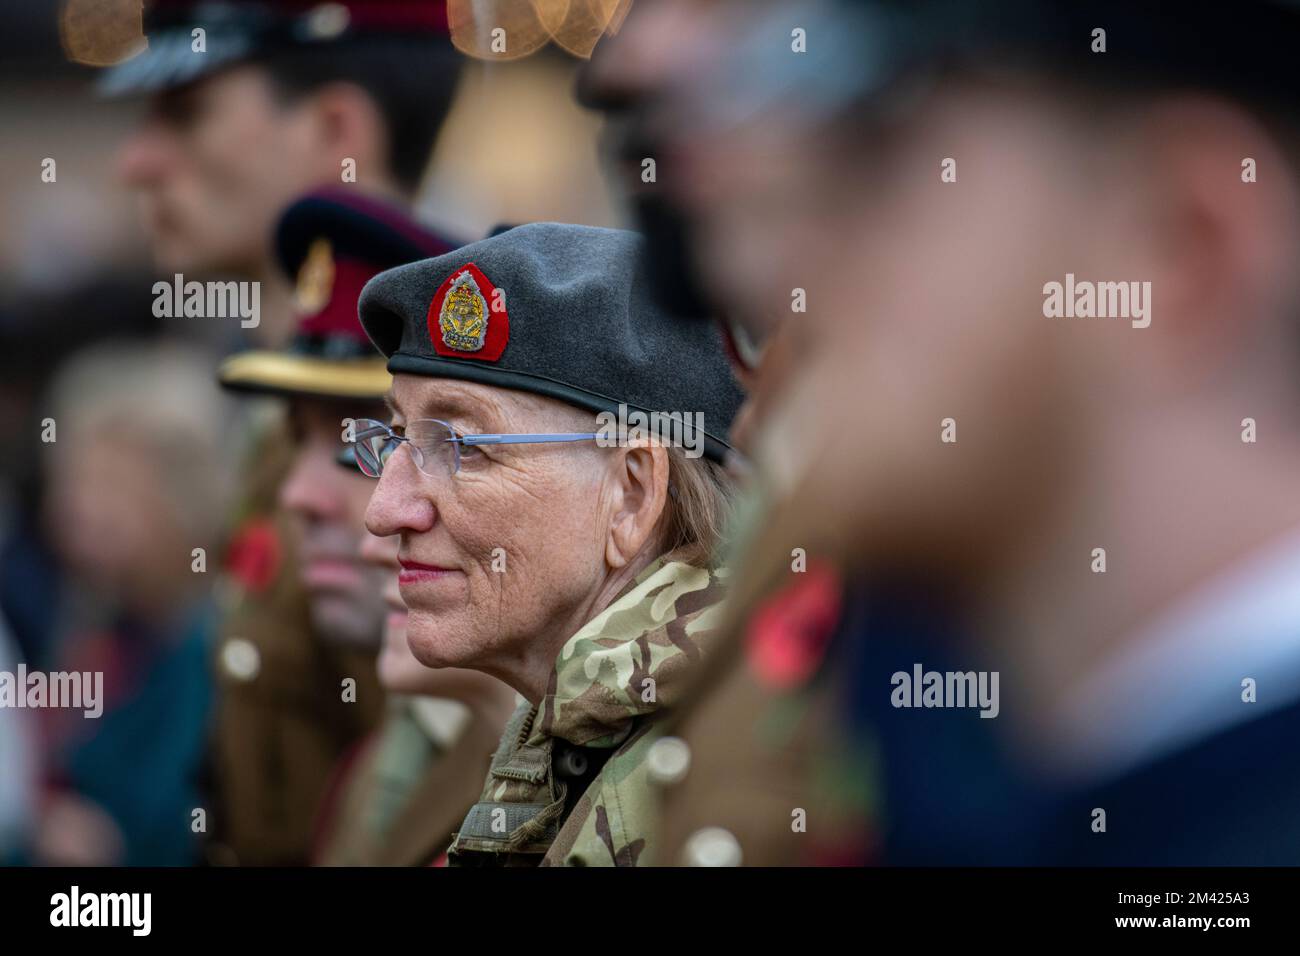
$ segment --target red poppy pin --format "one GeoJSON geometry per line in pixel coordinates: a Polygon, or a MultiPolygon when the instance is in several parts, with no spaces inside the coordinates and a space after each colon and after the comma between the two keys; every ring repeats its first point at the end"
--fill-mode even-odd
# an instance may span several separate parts
{"type": "Polygon", "coordinates": [[[248,520],[236,533],[228,545],[226,556],[226,570],[243,588],[252,593],[262,592],[274,582],[280,563],[280,547],[277,530],[270,520],[261,517],[248,520]]]}
{"type": "Polygon", "coordinates": [[[820,665],[839,620],[842,603],[842,587],[839,575],[830,563],[810,562],[805,572],[793,575],[793,580],[760,605],[750,620],[746,651],[751,670],[763,685],[777,691],[787,691],[800,686],[812,676],[820,665]]]}
{"type": "Polygon", "coordinates": [[[504,291],[497,288],[475,264],[468,263],[447,277],[435,294],[428,311],[427,323],[431,341],[436,352],[442,356],[497,361],[501,356],[509,339],[509,324],[504,291]]]}

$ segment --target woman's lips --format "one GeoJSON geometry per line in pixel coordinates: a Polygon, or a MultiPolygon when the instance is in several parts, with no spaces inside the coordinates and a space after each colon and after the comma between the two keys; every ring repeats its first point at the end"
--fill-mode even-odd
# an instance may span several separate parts
{"type": "Polygon", "coordinates": [[[399,586],[407,586],[416,584],[436,581],[459,572],[455,569],[403,560],[401,560],[398,576],[399,586]]]}

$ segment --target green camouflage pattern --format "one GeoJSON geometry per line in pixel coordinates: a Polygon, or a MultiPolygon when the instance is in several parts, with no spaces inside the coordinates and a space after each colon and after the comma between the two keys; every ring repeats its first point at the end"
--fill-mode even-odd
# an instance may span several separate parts
{"type": "Polygon", "coordinates": [[[652,860],[654,818],[659,800],[647,775],[646,753],[662,733],[662,721],[689,688],[718,628],[726,570],[699,568],[672,559],[670,554],[653,563],[604,611],[573,635],[560,650],[545,697],[537,704],[522,703],[506,727],[479,800],[465,819],[448,856],[452,865],[644,865],[652,860]],[[577,772],[573,754],[579,763],[592,767],[594,772],[577,772]]]}

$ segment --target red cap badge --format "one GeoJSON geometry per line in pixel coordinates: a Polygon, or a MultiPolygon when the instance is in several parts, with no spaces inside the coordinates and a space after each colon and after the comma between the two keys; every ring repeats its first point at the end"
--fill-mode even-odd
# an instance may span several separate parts
{"type": "Polygon", "coordinates": [[[427,316],[427,323],[431,341],[436,352],[442,356],[497,361],[501,356],[509,339],[509,324],[504,291],[498,290],[476,265],[469,262],[448,277],[434,295],[427,316]]]}

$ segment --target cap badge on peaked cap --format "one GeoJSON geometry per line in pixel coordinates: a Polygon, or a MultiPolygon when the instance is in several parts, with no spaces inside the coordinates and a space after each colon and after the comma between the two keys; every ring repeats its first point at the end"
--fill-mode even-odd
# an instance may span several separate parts
{"type": "Polygon", "coordinates": [[[298,272],[294,300],[295,305],[300,315],[311,316],[321,311],[329,302],[332,296],[335,274],[335,268],[331,243],[327,238],[319,237],[312,242],[308,252],[298,272]]]}
{"type": "Polygon", "coordinates": [[[504,296],[474,263],[467,263],[448,277],[435,293],[428,312],[427,321],[431,341],[436,352],[444,356],[495,361],[501,357],[509,338],[509,322],[504,296]]]}

